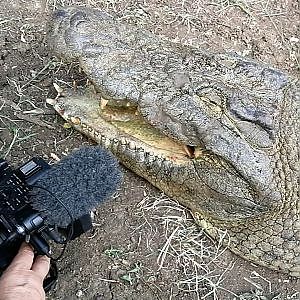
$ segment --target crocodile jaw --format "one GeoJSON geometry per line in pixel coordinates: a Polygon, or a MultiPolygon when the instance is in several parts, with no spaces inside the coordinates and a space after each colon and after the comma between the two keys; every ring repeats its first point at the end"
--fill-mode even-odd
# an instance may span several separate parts
{"type": "Polygon", "coordinates": [[[63,97],[59,97],[54,107],[59,114],[75,128],[115,154],[124,165],[157,187],[195,212],[199,213],[207,219],[222,224],[235,222],[260,215],[264,212],[265,208],[252,201],[251,187],[237,174],[233,168],[220,158],[198,147],[194,151],[194,157],[188,157],[184,145],[167,137],[151,126],[144,127],[142,131],[134,130],[128,121],[122,122],[108,121],[102,117],[97,94],[85,94],[78,90],[77,92],[69,91],[63,97]],[[225,176],[228,181],[227,186],[224,180],[225,176]]]}

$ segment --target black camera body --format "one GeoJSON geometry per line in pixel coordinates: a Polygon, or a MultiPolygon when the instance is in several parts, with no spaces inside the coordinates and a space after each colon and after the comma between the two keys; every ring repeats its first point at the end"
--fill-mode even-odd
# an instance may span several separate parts
{"type": "MultiPolygon", "coordinates": [[[[58,228],[54,226],[47,225],[44,215],[40,212],[32,208],[31,203],[32,192],[38,179],[41,178],[50,167],[42,158],[33,158],[17,169],[13,170],[4,159],[0,159],[0,276],[15,256],[21,244],[25,240],[31,244],[37,255],[44,255],[51,256],[51,252],[49,242],[53,241],[59,244],[64,244],[86,232],[92,228],[92,224],[90,214],[86,214],[70,223],[67,228],[58,228]]],[[[52,260],[52,271],[55,263],[52,260]]],[[[45,289],[50,290],[43,285],[45,289]]]]}

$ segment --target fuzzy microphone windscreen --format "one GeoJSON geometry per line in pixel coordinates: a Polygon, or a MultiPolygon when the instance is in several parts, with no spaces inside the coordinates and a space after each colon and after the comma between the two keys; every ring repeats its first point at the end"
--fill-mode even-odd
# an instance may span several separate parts
{"type": "Polygon", "coordinates": [[[65,227],[69,225],[71,221],[70,217],[64,206],[66,207],[74,219],[78,218],[88,213],[115,192],[122,178],[117,161],[111,153],[99,147],[83,147],[64,158],[58,163],[50,168],[35,184],[31,195],[32,206],[46,217],[46,223],[52,225],[56,225],[60,227],[65,227]],[[55,197],[59,199],[64,205],[58,202],[55,197]]]}

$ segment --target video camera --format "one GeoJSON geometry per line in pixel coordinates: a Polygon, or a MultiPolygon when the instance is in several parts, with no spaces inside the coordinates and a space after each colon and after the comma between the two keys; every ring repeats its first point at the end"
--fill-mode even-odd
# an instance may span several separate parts
{"type": "Polygon", "coordinates": [[[4,159],[0,159],[0,275],[6,269],[17,253],[23,240],[29,242],[37,255],[46,255],[51,257],[51,263],[50,272],[44,282],[44,290],[47,292],[52,288],[57,279],[57,269],[55,261],[51,256],[51,252],[49,242],[53,241],[59,244],[64,244],[86,232],[92,228],[92,223],[90,214],[86,214],[75,220],[71,221],[67,228],[59,228],[54,225],[48,225],[42,213],[32,208],[31,203],[31,198],[35,188],[42,188],[35,185],[38,179],[42,177],[45,172],[51,168],[42,158],[33,158],[17,169],[13,170],[4,159]]]}

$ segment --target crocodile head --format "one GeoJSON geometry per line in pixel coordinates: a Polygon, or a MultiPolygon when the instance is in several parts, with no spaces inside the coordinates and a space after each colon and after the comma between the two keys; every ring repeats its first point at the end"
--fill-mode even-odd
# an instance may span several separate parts
{"type": "Polygon", "coordinates": [[[216,235],[216,228],[226,229],[230,235],[232,249],[243,256],[259,263],[300,277],[299,164],[299,138],[300,90],[298,81],[279,71],[235,55],[207,53],[198,49],[174,44],[141,29],[116,21],[109,15],[100,11],[83,8],[70,7],[54,13],[49,34],[49,46],[56,56],[66,61],[77,61],[94,87],[87,92],[80,89],[66,91],[58,98],[54,106],[58,113],[76,128],[113,152],[123,164],[183,204],[190,208],[198,222],[212,235],[216,235]]]}

